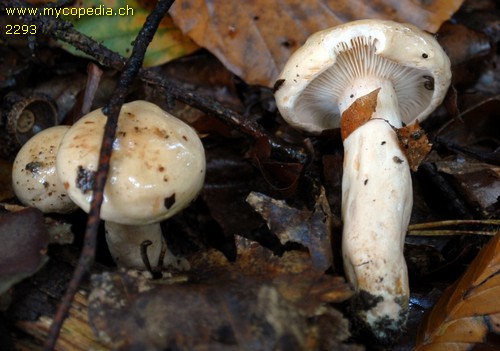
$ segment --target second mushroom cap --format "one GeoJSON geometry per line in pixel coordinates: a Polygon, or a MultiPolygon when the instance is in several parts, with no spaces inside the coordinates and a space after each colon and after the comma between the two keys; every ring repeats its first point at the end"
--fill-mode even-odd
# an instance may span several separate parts
{"type": "MultiPolygon", "coordinates": [[[[203,146],[196,132],[188,125],[151,103],[144,101],[135,101],[123,105],[120,114],[110,162],[110,169],[104,191],[104,200],[101,210],[101,219],[108,221],[131,225],[142,225],[160,221],[174,215],[187,206],[196,196],[202,188],[205,174],[205,158],[203,146]]],[[[93,181],[97,166],[106,117],[100,109],[88,114],[75,123],[62,140],[57,158],[57,168],[59,176],[72,200],[85,211],[89,211],[92,194],[93,181]]]]}

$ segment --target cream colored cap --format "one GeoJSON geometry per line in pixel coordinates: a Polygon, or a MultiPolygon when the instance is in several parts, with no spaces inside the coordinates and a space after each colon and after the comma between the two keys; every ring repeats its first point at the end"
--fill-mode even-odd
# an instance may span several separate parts
{"type": "MultiPolygon", "coordinates": [[[[203,145],[196,132],[188,125],[151,103],[144,101],[135,101],[123,105],[120,113],[107,182],[105,186],[104,199],[101,210],[101,219],[122,224],[135,225],[149,224],[171,217],[191,203],[200,191],[203,185],[205,173],[205,158],[203,145]]],[[[106,118],[100,109],[89,113],[74,124],[63,139],[57,158],[57,167],[59,176],[73,201],[85,211],[89,212],[92,195],[93,181],[97,166],[106,118]]]]}

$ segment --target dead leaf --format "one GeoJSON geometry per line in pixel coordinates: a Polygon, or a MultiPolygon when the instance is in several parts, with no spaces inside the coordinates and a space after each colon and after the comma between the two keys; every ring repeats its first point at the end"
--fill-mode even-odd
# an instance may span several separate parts
{"type": "Polygon", "coordinates": [[[299,209],[291,207],[284,201],[274,199],[262,194],[251,192],[248,196],[246,200],[266,221],[269,228],[273,233],[277,235],[283,245],[289,242],[296,242],[308,248],[314,266],[321,271],[325,271],[332,266],[333,258],[331,238],[332,224],[330,208],[323,188],[321,188],[321,192],[316,199],[315,206],[313,210],[305,209],[299,209]]]}
{"type": "Polygon", "coordinates": [[[413,23],[425,30],[433,32],[459,8],[464,0],[434,1],[390,0],[380,0],[368,2],[361,0],[356,1],[312,0],[303,1],[293,0],[281,1],[271,0],[249,1],[195,0],[183,0],[174,2],[170,12],[175,22],[185,34],[192,38],[197,44],[209,50],[230,70],[248,83],[272,87],[280,71],[291,54],[304,43],[306,38],[313,33],[349,21],[365,18],[391,19],[396,21],[413,23]]]}
{"type": "Polygon", "coordinates": [[[479,253],[460,280],[446,289],[432,310],[424,319],[419,330],[415,351],[432,350],[468,350],[477,348],[495,350],[495,341],[500,335],[499,321],[500,317],[500,254],[500,233],[498,233],[479,253]]]}
{"type": "MultiPolygon", "coordinates": [[[[478,79],[479,75],[491,64],[493,45],[491,40],[486,33],[474,30],[463,24],[449,21],[444,23],[439,30],[438,39],[450,59],[453,73],[452,78],[452,85],[459,88],[463,88],[475,83],[478,79]]],[[[488,85],[492,85],[490,81],[488,85]]]]}
{"type": "Polygon", "coordinates": [[[469,157],[462,155],[454,155],[440,160],[436,160],[433,162],[439,172],[446,174],[454,181],[454,185],[460,192],[471,207],[479,210],[484,218],[497,218],[500,214],[500,167],[477,161],[469,157]]]}
{"type": "Polygon", "coordinates": [[[490,98],[485,99],[462,113],[459,118],[451,121],[441,128],[435,139],[437,143],[452,151],[462,153],[481,161],[496,165],[500,165],[500,153],[497,146],[500,145],[500,125],[498,117],[498,111],[500,107],[500,96],[497,95],[490,98]]]}
{"type": "Polygon", "coordinates": [[[214,250],[198,253],[191,260],[193,270],[185,275],[158,282],[151,282],[133,272],[103,273],[92,277],[93,289],[89,299],[90,321],[100,339],[118,350],[143,349],[153,350],[174,349],[205,350],[270,350],[281,349],[294,350],[309,349],[306,345],[333,345],[340,346],[350,336],[347,322],[341,314],[324,303],[345,301],[352,293],[342,278],[330,276],[311,268],[310,258],[306,253],[299,251],[288,252],[281,258],[273,255],[270,251],[257,244],[240,238],[238,260],[233,263],[228,262],[221,253],[214,250]],[[315,316],[326,325],[335,325],[335,333],[328,334],[315,321],[308,322],[308,317],[315,316]],[[318,306],[325,306],[323,311],[318,311],[318,306]]]}
{"type": "Polygon", "coordinates": [[[45,226],[43,215],[39,210],[32,208],[27,208],[22,210],[10,213],[4,213],[0,215],[0,258],[0,295],[8,289],[14,284],[27,277],[35,273],[47,260],[46,252],[49,239],[45,226]]]}
{"type": "Polygon", "coordinates": [[[287,251],[280,257],[255,242],[239,237],[237,241],[238,251],[238,259],[234,262],[228,262],[222,254],[213,250],[201,253],[189,258],[193,274],[211,279],[221,275],[230,276],[235,275],[264,276],[267,281],[273,283],[284,298],[308,311],[313,311],[320,303],[338,303],[346,300],[352,296],[352,291],[343,278],[336,276],[325,275],[323,270],[312,266],[311,255],[307,252],[295,250],[287,251]]]}
{"type": "Polygon", "coordinates": [[[413,172],[417,171],[419,166],[422,161],[428,154],[431,150],[432,146],[429,142],[426,134],[417,121],[416,123],[397,129],[397,135],[400,147],[403,152],[407,157],[410,168],[413,172]]]}
{"type": "Polygon", "coordinates": [[[263,225],[263,222],[259,215],[245,202],[245,198],[251,190],[266,188],[261,179],[258,172],[250,163],[245,161],[239,152],[223,146],[217,148],[213,148],[206,153],[207,161],[207,171],[204,188],[201,197],[207,205],[211,214],[227,236],[232,236],[236,234],[244,236],[249,236],[251,232],[263,225]]]}
{"type": "Polygon", "coordinates": [[[370,93],[360,97],[353,102],[342,114],[341,121],[341,137],[344,141],[351,133],[369,120],[372,116],[376,109],[377,105],[378,94],[381,88],[378,88],[370,93]]]}

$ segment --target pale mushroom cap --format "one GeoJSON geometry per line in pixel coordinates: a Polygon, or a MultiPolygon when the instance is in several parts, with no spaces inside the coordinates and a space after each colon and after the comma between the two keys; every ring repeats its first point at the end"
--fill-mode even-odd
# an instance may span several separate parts
{"type": "MultiPolygon", "coordinates": [[[[277,105],[283,118],[292,125],[310,132],[317,133],[325,129],[338,128],[340,118],[339,101],[353,78],[361,82],[364,76],[381,76],[392,81],[397,95],[402,122],[408,124],[425,119],[444,99],[451,80],[450,60],[434,37],[412,25],[380,20],[358,20],[318,32],[309,37],[305,44],[292,55],[285,66],[275,86],[275,94],[277,105]]],[[[349,94],[353,102],[357,99],[355,87],[350,87],[354,89],[349,94]]]]}
{"type": "Polygon", "coordinates": [[[18,153],[13,163],[12,178],[13,189],[18,199],[25,205],[35,207],[46,213],[67,213],[76,210],[78,207],[72,202],[57,175],[56,168],[56,157],[60,143],[65,133],[69,130],[69,126],[55,126],[44,130],[36,134],[25,143],[18,153]]]}
{"type": "MultiPolygon", "coordinates": [[[[144,101],[135,101],[123,105],[120,113],[107,182],[105,186],[104,199],[101,210],[101,219],[122,224],[139,225],[154,223],[173,216],[192,202],[202,188],[205,174],[205,158],[203,145],[195,131],[188,125],[151,103],[144,101]]],[[[97,166],[106,117],[100,109],[86,115],[73,125],[63,139],[57,158],[58,173],[72,200],[86,212],[90,209],[93,179],[97,166]]]]}

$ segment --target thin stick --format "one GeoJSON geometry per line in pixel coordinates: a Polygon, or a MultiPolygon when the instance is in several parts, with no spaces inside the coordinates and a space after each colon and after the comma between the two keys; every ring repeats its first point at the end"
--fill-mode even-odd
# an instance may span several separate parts
{"type": "Polygon", "coordinates": [[[462,230],[412,230],[408,232],[408,235],[415,236],[424,236],[428,237],[435,236],[448,236],[469,235],[477,235],[494,236],[499,231],[484,231],[462,230]]]}
{"type": "Polygon", "coordinates": [[[472,225],[493,225],[500,226],[500,220],[469,220],[447,220],[431,222],[420,223],[410,224],[408,230],[428,229],[432,228],[441,227],[457,226],[472,225]]]}
{"type": "Polygon", "coordinates": [[[415,236],[440,236],[463,235],[495,235],[500,229],[500,220],[491,219],[489,220],[467,220],[447,220],[422,223],[410,224],[408,228],[408,235],[415,236]],[[482,227],[481,230],[469,229],[443,229],[447,227],[458,227],[462,228],[468,226],[482,227]],[[493,227],[491,231],[485,230],[488,225],[493,227]],[[434,229],[436,228],[444,228],[442,229],[434,229]]]}
{"type": "Polygon", "coordinates": [[[100,211],[103,200],[103,191],[109,168],[109,163],[120,110],[128,90],[140,69],[147,47],[152,39],[160,22],[172,4],[174,0],[159,0],[155,8],[148,17],[143,27],[136,38],[131,56],[125,66],[118,82],[118,86],[107,105],[103,108],[103,112],[107,117],[99,159],[98,168],[93,186],[93,196],[85,233],[83,249],[71,280],[56,313],[44,346],[45,351],[53,350],[63,323],[68,314],[71,303],[86,273],[94,261],[97,235],[100,222],[100,211]]]}

